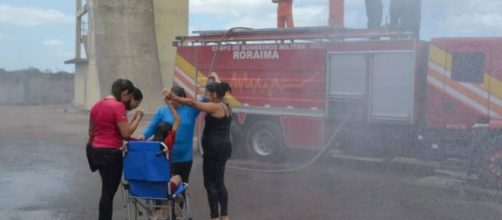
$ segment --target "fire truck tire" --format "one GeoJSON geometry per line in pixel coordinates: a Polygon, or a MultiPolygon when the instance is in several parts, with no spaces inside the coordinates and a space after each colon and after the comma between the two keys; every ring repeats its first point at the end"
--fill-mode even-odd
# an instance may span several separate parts
{"type": "Polygon", "coordinates": [[[491,187],[496,187],[498,188],[502,187],[502,136],[496,136],[489,140],[485,146],[481,150],[478,165],[480,169],[478,173],[482,181],[486,184],[491,187]]]}
{"type": "Polygon", "coordinates": [[[277,124],[270,121],[259,121],[251,126],[248,131],[246,137],[246,143],[249,155],[253,158],[258,160],[265,161],[275,161],[279,160],[282,155],[285,148],[284,140],[281,128],[277,124]]]}

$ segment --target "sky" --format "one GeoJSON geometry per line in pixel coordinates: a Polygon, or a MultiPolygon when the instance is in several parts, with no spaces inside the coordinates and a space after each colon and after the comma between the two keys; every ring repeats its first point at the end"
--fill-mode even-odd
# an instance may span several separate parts
{"type": "MultiPolygon", "coordinates": [[[[74,58],[75,24],[75,0],[0,0],[0,68],[11,70],[22,69],[30,67],[46,70],[57,71],[61,70],[74,72],[74,65],[66,65],[62,62],[74,58]]],[[[437,37],[492,36],[502,36],[502,0],[422,0],[422,39],[427,40],[437,37]]],[[[234,27],[271,28],[275,26],[276,22],[275,17],[276,5],[267,0],[190,0],[189,30],[222,30],[234,27]]],[[[327,24],[328,16],[328,0],[294,0],[294,13],[295,26],[318,26],[327,24]]],[[[366,23],[364,0],[345,0],[345,22],[347,27],[356,28],[364,28],[366,23]]],[[[383,19],[388,20],[387,8],[383,19]]],[[[388,7],[388,0],[383,0],[384,6],[388,7]]]]}

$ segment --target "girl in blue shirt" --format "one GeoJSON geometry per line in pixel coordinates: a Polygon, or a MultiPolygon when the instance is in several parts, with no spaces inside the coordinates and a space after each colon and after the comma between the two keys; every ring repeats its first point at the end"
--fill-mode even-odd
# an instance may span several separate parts
{"type": "MultiPolygon", "coordinates": [[[[176,137],[171,156],[171,169],[173,175],[180,175],[183,182],[189,182],[189,176],[192,168],[193,152],[193,137],[196,119],[200,112],[200,111],[192,107],[175,102],[176,101],[169,100],[174,107],[180,119],[180,123],[176,133],[176,137]]],[[[163,122],[174,123],[174,117],[167,105],[162,105],[157,111],[153,117],[151,122],[145,130],[141,138],[145,139],[149,139],[155,132],[159,123],[163,122]]],[[[171,92],[181,97],[186,97],[185,89],[176,86],[171,88],[171,92]]]]}

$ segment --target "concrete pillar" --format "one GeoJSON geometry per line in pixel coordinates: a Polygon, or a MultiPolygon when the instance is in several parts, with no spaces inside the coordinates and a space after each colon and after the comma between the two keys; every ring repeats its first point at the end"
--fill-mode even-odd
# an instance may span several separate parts
{"type": "Polygon", "coordinates": [[[171,87],[174,76],[176,48],[171,45],[176,36],[184,35],[188,35],[189,9],[189,1],[177,1],[155,0],[153,2],[154,7],[155,23],[157,43],[159,54],[162,82],[164,87],[171,87]]]}
{"type": "Polygon", "coordinates": [[[126,78],[130,80],[143,91],[144,97],[142,107],[149,112],[153,112],[161,103],[161,95],[162,83],[160,75],[160,66],[157,45],[154,18],[153,0],[93,0],[93,17],[94,33],[90,33],[95,36],[95,58],[99,81],[101,96],[109,95],[112,82],[119,78],[126,78]]]}
{"type": "Polygon", "coordinates": [[[86,63],[85,65],[79,64],[75,64],[74,86],[74,101],[77,106],[81,108],[85,108],[86,106],[86,93],[87,95],[86,88],[86,82],[85,84],[86,79],[86,75],[88,71],[88,66],[86,63]]]}
{"type": "Polygon", "coordinates": [[[95,22],[96,18],[95,2],[94,0],[88,0],[88,20],[89,24],[88,37],[88,45],[87,58],[88,56],[87,68],[81,66],[82,71],[86,71],[85,74],[86,76],[83,82],[85,86],[85,100],[84,104],[87,110],[89,109],[98,101],[105,95],[101,94],[100,87],[101,83],[99,79],[98,70],[96,59],[96,26],[95,22]]]}
{"type": "Polygon", "coordinates": [[[112,82],[119,78],[127,78],[143,91],[144,97],[142,106],[147,112],[152,113],[162,104],[161,93],[162,88],[171,86],[174,74],[175,48],[170,45],[177,35],[186,35],[188,31],[188,1],[144,0],[87,0],[89,28],[87,39],[87,60],[76,59],[72,62],[76,64],[75,91],[75,100],[77,104],[89,109],[103,97],[109,95],[112,82]]]}

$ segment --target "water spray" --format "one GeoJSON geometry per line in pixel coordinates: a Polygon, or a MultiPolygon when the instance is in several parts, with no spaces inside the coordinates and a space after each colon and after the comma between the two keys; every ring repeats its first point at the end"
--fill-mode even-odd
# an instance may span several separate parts
{"type": "Polygon", "coordinates": [[[334,141],[334,140],[337,135],[342,129],[342,128],[348,119],[349,118],[345,118],[344,120],[340,122],[340,123],[336,129],[332,134],[321,150],[309,161],[306,163],[295,167],[283,169],[270,170],[245,168],[246,167],[230,166],[232,165],[225,166],[228,168],[236,170],[249,172],[270,173],[279,173],[292,172],[300,170],[309,166],[319,159],[322,154],[331,146],[334,141]]]}

